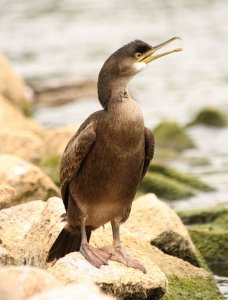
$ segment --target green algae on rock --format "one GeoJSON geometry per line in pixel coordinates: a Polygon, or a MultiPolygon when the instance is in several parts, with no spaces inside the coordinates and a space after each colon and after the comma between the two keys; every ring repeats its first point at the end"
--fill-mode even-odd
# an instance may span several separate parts
{"type": "Polygon", "coordinates": [[[131,235],[141,240],[144,240],[157,247],[165,253],[182,259],[189,262],[195,266],[205,268],[206,264],[202,258],[202,256],[192,242],[187,229],[174,211],[167,204],[160,200],[153,194],[147,194],[133,201],[131,213],[129,218],[126,223],[122,225],[123,231],[131,232],[131,235]],[[150,221],[152,217],[153,222],[150,221]]]}
{"type": "Polygon", "coordinates": [[[40,168],[53,180],[55,184],[59,186],[60,182],[59,172],[61,157],[60,155],[51,155],[43,158],[40,164],[40,168]]]}
{"type": "Polygon", "coordinates": [[[170,276],[168,279],[169,285],[168,291],[162,299],[163,300],[221,300],[225,299],[221,293],[219,291],[215,283],[212,278],[194,278],[190,279],[186,278],[179,278],[174,276],[170,276]]]}
{"type": "Polygon", "coordinates": [[[162,174],[156,173],[147,172],[147,173],[142,182],[139,188],[140,191],[146,193],[154,193],[159,197],[164,198],[170,200],[175,200],[190,197],[195,195],[195,193],[193,189],[177,181],[162,174]]]}
{"type": "Polygon", "coordinates": [[[210,126],[221,127],[226,126],[228,123],[228,119],[226,114],[221,110],[214,107],[205,107],[197,114],[195,118],[189,125],[196,125],[201,124],[210,126]]]}
{"type": "Polygon", "coordinates": [[[207,263],[210,269],[214,272],[219,275],[226,276],[228,275],[228,231],[223,229],[219,226],[210,224],[211,225],[193,225],[189,230],[192,239],[195,244],[203,256],[207,263]]]}
{"type": "Polygon", "coordinates": [[[212,208],[204,210],[203,209],[199,209],[181,212],[179,214],[185,224],[187,224],[192,239],[196,246],[202,254],[208,265],[216,274],[221,275],[228,276],[228,224],[227,220],[228,218],[228,208],[221,206],[217,206],[212,208]]]}
{"type": "Polygon", "coordinates": [[[153,132],[155,137],[156,145],[159,147],[163,147],[176,150],[176,151],[180,151],[191,148],[195,148],[195,144],[185,131],[186,130],[179,125],[179,124],[174,121],[162,121],[158,126],[153,129],[153,132]]]}
{"type": "MultiPolygon", "coordinates": [[[[194,209],[182,211],[179,211],[178,214],[184,223],[184,224],[189,225],[196,224],[200,224],[216,222],[222,223],[221,222],[225,225],[225,221],[221,221],[228,216],[228,209],[221,205],[219,205],[214,207],[206,209],[201,209],[203,208],[198,209],[194,209]]],[[[227,223],[228,225],[228,220],[227,223]]]]}
{"type": "Polygon", "coordinates": [[[165,175],[166,176],[173,179],[177,180],[177,181],[185,184],[196,189],[204,191],[209,191],[214,189],[205,183],[200,180],[194,176],[180,172],[176,171],[175,169],[165,165],[160,164],[156,164],[152,163],[149,168],[149,171],[154,172],[165,175]]]}

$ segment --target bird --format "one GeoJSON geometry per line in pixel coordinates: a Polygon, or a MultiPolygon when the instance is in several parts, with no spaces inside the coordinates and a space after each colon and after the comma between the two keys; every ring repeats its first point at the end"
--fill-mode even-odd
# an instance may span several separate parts
{"type": "Polygon", "coordinates": [[[60,258],[71,252],[78,251],[95,267],[99,268],[103,265],[107,265],[109,260],[113,260],[146,273],[146,269],[144,265],[125,251],[120,240],[120,225],[128,219],[135,196],[139,185],[146,173],[154,154],[155,145],[153,133],[144,124],[144,119],[139,105],[130,95],[128,88],[128,83],[135,75],[143,70],[152,61],[168,54],[183,50],[179,48],[161,53],[156,52],[180,37],[174,37],[154,47],[147,43],[140,40],[135,40],[123,46],[113,53],[104,63],[100,71],[97,84],[98,96],[102,109],[93,113],[85,120],[77,131],[72,137],[67,145],[63,154],[60,166],[60,181],[61,193],[66,212],[66,225],[62,230],[50,249],[47,258],[47,262],[60,258]],[[111,221],[113,244],[98,248],[89,244],[92,231],[111,221]]]}

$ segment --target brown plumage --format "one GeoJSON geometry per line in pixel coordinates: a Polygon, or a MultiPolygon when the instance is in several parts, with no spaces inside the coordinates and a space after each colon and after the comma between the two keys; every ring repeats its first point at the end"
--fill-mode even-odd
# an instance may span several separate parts
{"type": "Polygon", "coordinates": [[[152,57],[153,47],[141,41],[135,41],[124,46],[111,55],[104,64],[100,72],[98,82],[98,94],[100,102],[104,109],[96,112],[89,116],[69,142],[63,154],[60,171],[61,192],[67,215],[67,224],[49,251],[48,261],[61,257],[70,252],[80,250],[87,260],[97,267],[107,263],[109,259],[115,260],[145,272],[145,268],[136,260],[124,252],[121,246],[119,236],[119,225],[126,221],[130,213],[131,207],[139,184],[146,173],[154,152],[154,139],[150,130],[144,126],[144,120],[139,106],[130,96],[127,89],[128,82],[135,74],[143,69],[148,61],[148,56],[152,57]],[[114,242],[112,246],[97,249],[89,245],[89,239],[92,231],[108,222],[112,223],[114,242]]]}

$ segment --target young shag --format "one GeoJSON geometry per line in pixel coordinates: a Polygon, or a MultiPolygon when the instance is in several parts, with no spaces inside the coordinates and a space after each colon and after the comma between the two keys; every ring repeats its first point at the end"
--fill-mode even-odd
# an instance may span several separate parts
{"type": "Polygon", "coordinates": [[[154,153],[154,138],[149,129],[144,126],[144,120],[140,107],[130,96],[127,87],[128,83],[133,76],[144,69],[149,62],[168,54],[183,50],[179,48],[160,54],[155,54],[160,48],[179,38],[175,37],[155,47],[140,40],[136,40],[122,47],[112,54],[105,62],[99,74],[98,83],[98,97],[103,109],[94,113],[87,118],[76,133],[70,140],[64,152],[61,163],[60,172],[61,193],[67,214],[67,224],[61,232],[49,251],[47,261],[59,258],[73,251],[78,251],[93,265],[98,268],[103,265],[108,264],[108,260],[113,260],[124,264],[129,267],[138,269],[145,273],[146,269],[140,262],[126,253],[121,246],[119,229],[120,225],[128,219],[137,189],[146,172],[154,153]],[[112,245],[98,249],[88,244],[91,232],[107,222],[111,222],[114,240],[112,245]]]}

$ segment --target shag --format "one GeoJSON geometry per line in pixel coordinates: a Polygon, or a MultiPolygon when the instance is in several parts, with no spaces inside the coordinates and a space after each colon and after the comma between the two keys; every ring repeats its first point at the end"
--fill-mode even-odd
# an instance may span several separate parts
{"type": "Polygon", "coordinates": [[[67,223],[52,246],[47,257],[47,261],[52,261],[74,251],[78,251],[93,265],[98,268],[109,263],[108,260],[113,260],[146,273],[145,267],[138,261],[125,252],[121,245],[120,238],[120,224],[127,220],[131,210],[132,202],[136,194],[137,188],[144,176],[153,157],[154,151],[154,138],[150,130],[144,126],[144,119],[140,107],[130,96],[127,87],[130,80],[133,76],[144,69],[148,63],[156,59],[174,52],[183,50],[179,48],[163,53],[157,54],[158,50],[179,37],[175,37],[155,47],[137,39],[122,47],[112,54],[105,62],[99,74],[98,81],[98,97],[103,109],[92,114],[85,120],[76,133],[70,140],[63,154],[60,169],[60,179],[62,199],[66,210],[67,223]],[[92,231],[103,225],[111,221],[113,236],[113,244],[99,249],[89,244],[92,231]]]}

